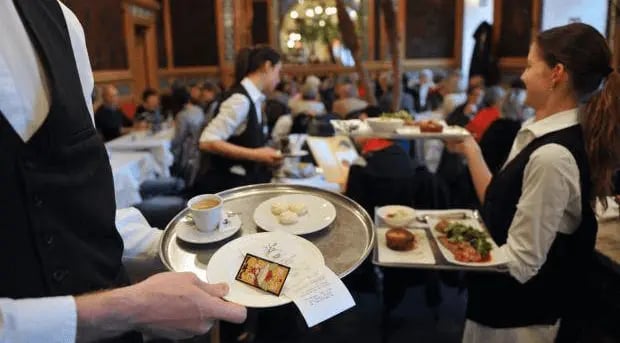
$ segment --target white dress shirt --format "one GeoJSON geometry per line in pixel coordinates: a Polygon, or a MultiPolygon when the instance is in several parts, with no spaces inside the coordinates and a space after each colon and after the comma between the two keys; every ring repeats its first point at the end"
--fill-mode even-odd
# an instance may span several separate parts
{"type": "MultiPolygon", "coordinates": [[[[247,126],[247,121],[251,103],[245,95],[236,93],[232,95],[221,104],[219,112],[202,132],[200,139],[201,142],[205,142],[227,140],[232,136],[239,136],[244,132],[247,126]]],[[[263,94],[250,79],[245,78],[240,82],[248,93],[255,107],[258,123],[262,123],[262,104],[266,98],[263,94]]]]}
{"type": "MultiPolygon", "coordinates": [[[[508,257],[508,268],[512,277],[523,283],[534,277],[545,262],[547,255],[558,232],[566,234],[573,234],[581,222],[581,203],[580,172],[573,155],[564,147],[558,144],[546,144],[536,149],[531,155],[524,171],[522,191],[513,220],[508,231],[507,242],[498,249],[508,257]]],[[[495,329],[467,320],[463,342],[553,342],[559,326],[559,322],[554,325],[531,326],[519,328],[495,329]]],[[[538,121],[532,118],[524,123],[515,140],[505,166],[519,154],[533,140],[549,133],[564,129],[579,123],[579,112],[577,108],[557,113],[538,121]]]]}
{"type": "MultiPolygon", "coordinates": [[[[50,96],[45,74],[36,52],[22,23],[12,0],[0,0],[0,46],[6,47],[0,50],[0,109],[7,120],[23,141],[27,142],[41,126],[49,113],[50,96]]],[[[14,300],[0,297],[0,343],[17,342],[74,342],[76,337],[77,323],[77,315],[75,302],[72,296],[14,300]]],[[[157,258],[157,244],[162,231],[151,228],[139,211],[132,209],[117,210],[117,228],[123,238],[125,247],[123,259],[157,258]]],[[[67,25],[85,100],[92,118],[93,113],[91,99],[94,81],[88,57],[83,29],[75,15],[65,6],[60,3],[67,25]]]]}

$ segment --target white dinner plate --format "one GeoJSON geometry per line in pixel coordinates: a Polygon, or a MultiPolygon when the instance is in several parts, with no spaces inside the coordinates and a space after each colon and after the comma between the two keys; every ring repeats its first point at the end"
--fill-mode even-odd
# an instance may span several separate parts
{"type": "Polygon", "coordinates": [[[217,242],[229,238],[239,231],[242,225],[241,219],[239,215],[232,215],[227,218],[222,219],[218,228],[211,232],[203,232],[198,230],[192,220],[187,216],[177,223],[177,237],[182,240],[190,243],[199,244],[205,244],[217,242]]]}
{"type": "Polygon", "coordinates": [[[332,224],[336,217],[336,210],[333,204],[327,200],[313,195],[299,194],[291,194],[289,195],[284,195],[272,198],[263,202],[255,209],[253,217],[257,226],[267,231],[282,231],[297,235],[309,234],[323,229],[332,224]],[[280,224],[278,217],[271,212],[271,206],[275,203],[282,203],[286,204],[297,203],[305,204],[307,208],[307,213],[299,217],[297,223],[289,225],[280,224]]]}
{"type": "Polygon", "coordinates": [[[261,308],[280,306],[288,303],[292,300],[283,294],[286,293],[287,283],[296,271],[296,267],[301,264],[315,268],[321,268],[324,264],[324,258],[321,252],[312,242],[300,237],[280,232],[263,232],[241,237],[229,242],[216,251],[209,261],[206,271],[206,277],[209,283],[227,282],[230,287],[229,293],[223,299],[248,307],[261,308]],[[235,277],[247,253],[291,267],[290,272],[281,294],[277,296],[237,281],[235,277]]]}
{"type": "MultiPolygon", "coordinates": [[[[456,260],[453,253],[448,249],[439,241],[439,237],[445,235],[434,229],[436,225],[441,219],[431,217],[428,220],[428,224],[439,249],[448,262],[455,264],[466,266],[478,266],[483,267],[494,266],[504,264],[507,262],[506,257],[502,254],[500,252],[497,245],[489,235],[486,240],[491,243],[492,247],[490,252],[491,256],[491,260],[487,262],[463,262],[456,260]]],[[[457,220],[448,220],[451,222],[459,222],[465,225],[471,226],[476,229],[481,231],[485,231],[477,220],[473,219],[459,219],[457,220]]]]}

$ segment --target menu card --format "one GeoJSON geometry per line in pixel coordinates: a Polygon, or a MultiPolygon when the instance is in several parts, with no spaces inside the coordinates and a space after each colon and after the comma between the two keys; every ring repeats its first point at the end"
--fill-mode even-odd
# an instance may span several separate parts
{"type": "Polygon", "coordinates": [[[312,268],[303,269],[291,277],[287,282],[283,293],[290,298],[291,298],[300,311],[309,328],[314,326],[354,306],[355,303],[350,293],[346,287],[336,274],[324,265],[320,269],[312,268]]]}
{"type": "Polygon", "coordinates": [[[323,264],[319,266],[309,264],[303,260],[295,250],[288,247],[284,247],[275,242],[267,242],[261,243],[252,242],[243,249],[242,255],[249,253],[283,264],[291,268],[281,294],[291,299],[299,309],[309,328],[314,326],[354,306],[355,303],[350,293],[344,284],[336,274],[323,264]]]}

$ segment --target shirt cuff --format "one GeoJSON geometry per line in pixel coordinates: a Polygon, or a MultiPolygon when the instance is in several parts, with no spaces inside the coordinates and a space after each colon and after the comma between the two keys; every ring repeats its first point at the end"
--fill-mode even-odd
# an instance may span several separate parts
{"type": "Polygon", "coordinates": [[[16,300],[10,299],[0,299],[0,342],[34,342],[67,343],[76,341],[77,325],[77,312],[74,298],[70,296],[38,298],[16,300]]]}
{"type": "Polygon", "coordinates": [[[116,215],[116,227],[122,237],[124,245],[123,259],[134,259],[132,258],[144,259],[157,258],[159,250],[158,245],[160,239],[163,231],[151,227],[140,211],[132,207],[117,210],[116,215]]]}

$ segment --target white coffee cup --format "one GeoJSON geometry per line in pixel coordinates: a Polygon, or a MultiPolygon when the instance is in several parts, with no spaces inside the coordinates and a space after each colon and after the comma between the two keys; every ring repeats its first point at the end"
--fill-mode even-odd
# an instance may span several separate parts
{"type": "Polygon", "coordinates": [[[217,195],[213,194],[205,194],[196,196],[190,199],[187,204],[189,208],[196,226],[199,231],[206,232],[211,232],[216,230],[220,223],[222,216],[222,209],[223,199],[217,195]],[[215,201],[217,201],[217,205],[207,208],[199,208],[195,207],[202,202],[215,201]]]}

